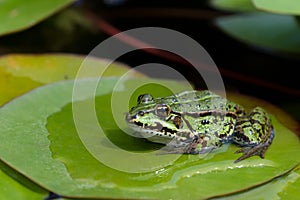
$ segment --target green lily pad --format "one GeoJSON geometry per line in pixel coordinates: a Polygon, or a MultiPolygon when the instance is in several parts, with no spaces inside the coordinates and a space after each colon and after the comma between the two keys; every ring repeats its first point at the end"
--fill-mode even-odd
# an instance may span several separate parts
{"type": "Polygon", "coordinates": [[[11,74],[1,67],[0,68],[0,93],[1,91],[0,100],[0,106],[12,99],[24,93],[25,93],[33,88],[37,87],[41,85],[39,82],[34,81],[27,77],[15,77],[11,75],[11,74]]]}
{"type": "Polygon", "coordinates": [[[282,14],[295,15],[300,15],[300,2],[297,0],[253,0],[253,2],[257,8],[262,10],[274,13],[282,14]]]}
{"type": "Polygon", "coordinates": [[[257,10],[254,6],[252,0],[211,0],[210,2],[211,6],[217,9],[228,11],[243,12],[255,11],[257,10]]]}
{"type": "Polygon", "coordinates": [[[289,177],[288,180],[294,181],[293,184],[288,187],[284,188],[284,190],[279,194],[282,200],[283,199],[297,199],[299,196],[299,190],[298,190],[300,187],[300,167],[299,167],[294,170],[294,171],[296,174],[291,175],[294,177],[289,177]],[[296,176],[298,177],[296,180],[296,176]]]}
{"type": "MultiPolygon", "coordinates": [[[[89,57],[87,59],[83,56],[63,54],[54,54],[34,55],[14,54],[0,57],[0,106],[12,99],[35,88],[45,84],[68,79],[74,79],[83,62],[84,61],[87,66],[88,72],[82,76],[89,77],[95,77],[105,70],[105,66],[108,64],[108,60],[100,59],[89,57]]],[[[103,75],[104,76],[120,76],[129,71],[131,69],[127,66],[119,63],[111,63],[103,75]]],[[[141,76],[143,75],[133,71],[132,76],[141,76]]]]}
{"type": "Polygon", "coordinates": [[[1,200],[16,199],[34,199],[38,200],[46,198],[48,196],[48,192],[37,185],[33,183],[20,174],[19,174],[14,171],[9,167],[2,162],[0,160],[0,198],[1,200]]]}
{"type": "Polygon", "coordinates": [[[300,28],[298,23],[295,17],[286,15],[280,15],[260,13],[254,13],[250,14],[241,14],[225,17],[217,18],[216,23],[224,32],[233,37],[243,42],[251,45],[260,47],[265,49],[269,49],[282,52],[291,53],[300,53],[300,28]]]}
{"type": "MultiPolygon", "coordinates": [[[[76,74],[85,58],[85,57],[76,55],[58,54],[30,55],[15,54],[0,57],[0,107],[14,98],[44,84],[67,79],[75,79],[76,74]]],[[[33,183],[27,183],[29,180],[22,178],[22,176],[14,170],[3,164],[4,165],[0,165],[0,199],[42,199],[46,197],[47,191],[43,190],[42,194],[36,191],[42,190],[39,186],[33,183]]],[[[86,74],[88,77],[97,76],[97,72],[104,68],[108,61],[94,58],[88,58],[85,62],[89,65],[88,67],[90,74],[86,74]]],[[[131,68],[119,63],[112,63],[103,75],[106,76],[121,75],[128,71],[131,68]]],[[[133,76],[141,76],[143,75],[133,72],[133,76]]]]}
{"type": "Polygon", "coordinates": [[[157,151],[161,146],[146,142],[142,139],[127,135],[124,119],[124,114],[128,109],[137,95],[142,92],[152,90],[156,96],[160,93],[170,92],[169,87],[156,87],[157,84],[172,86],[174,92],[189,89],[186,85],[173,82],[160,81],[151,79],[130,79],[121,81],[117,78],[102,78],[95,94],[95,99],[85,91],[92,87],[97,80],[90,79],[76,82],[81,86],[82,91],[72,98],[73,82],[69,81],[46,85],[10,102],[0,110],[0,140],[3,141],[0,146],[0,157],[7,163],[26,176],[48,189],[67,197],[116,198],[139,198],[180,199],[184,198],[195,199],[204,198],[245,189],[254,185],[267,183],[277,176],[283,175],[299,163],[300,144],[296,135],[284,126],[273,116],[272,118],[276,132],[276,136],[272,145],[267,151],[265,159],[253,157],[234,165],[233,161],[238,157],[234,153],[238,148],[233,145],[225,145],[219,150],[206,156],[190,155],[158,155],[157,151]],[[81,109],[77,110],[78,106],[93,105],[94,101],[96,109],[90,117],[89,110],[81,109]],[[94,124],[93,115],[102,128],[103,132],[98,132],[98,125],[94,124]],[[136,88],[137,84],[153,86],[136,88]],[[83,126],[85,131],[81,132],[83,126]]]}
{"type": "Polygon", "coordinates": [[[227,196],[221,197],[215,197],[211,199],[222,200],[228,200],[249,199],[297,199],[299,194],[297,190],[295,190],[295,187],[300,186],[299,184],[300,180],[300,174],[296,172],[298,171],[293,171],[281,177],[276,178],[272,181],[271,182],[261,186],[253,188],[242,193],[236,194],[228,194],[227,196]],[[288,189],[294,191],[289,191],[287,192],[288,189]]]}
{"type": "MultiPolygon", "coordinates": [[[[88,72],[84,74],[81,78],[88,77],[97,77],[100,73],[104,74],[101,76],[120,76],[129,71],[130,68],[126,65],[120,63],[114,62],[110,64],[110,60],[101,59],[93,57],[88,57],[69,54],[56,54],[34,55],[21,55],[16,54],[14,55],[4,56],[0,58],[0,66],[7,72],[17,77],[27,77],[31,79],[40,83],[45,84],[63,80],[75,79],[76,75],[82,64],[86,67],[88,72]],[[109,67],[106,69],[106,65],[109,67]]],[[[143,75],[132,70],[134,72],[130,75],[137,76],[141,76],[143,75]]]]}
{"type": "Polygon", "coordinates": [[[0,35],[8,34],[14,32],[22,30],[30,27],[34,25],[63,8],[75,1],[73,0],[61,0],[43,1],[27,0],[29,1],[15,0],[2,0],[0,8],[0,35]]]}

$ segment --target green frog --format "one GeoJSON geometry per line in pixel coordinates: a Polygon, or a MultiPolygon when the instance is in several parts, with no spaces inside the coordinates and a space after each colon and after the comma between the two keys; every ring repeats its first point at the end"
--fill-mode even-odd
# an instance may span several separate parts
{"type": "Polygon", "coordinates": [[[242,147],[235,153],[243,153],[243,155],[236,160],[235,163],[245,159],[249,157],[257,155],[263,158],[266,151],[271,144],[275,135],[271,120],[268,114],[263,108],[259,107],[254,108],[248,115],[242,106],[224,98],[208,90],[200,91],[193,90],[184,92],[161,98],[154,98],[149,94],[143,94],[138,97],[137,105],[131,108],[126,115],[126,120],[130,128],[143,137],[153,142],[166,144],[167,153],[178,153],[191,154],[208,153],[226,143],[233,143],[242,147]]]}

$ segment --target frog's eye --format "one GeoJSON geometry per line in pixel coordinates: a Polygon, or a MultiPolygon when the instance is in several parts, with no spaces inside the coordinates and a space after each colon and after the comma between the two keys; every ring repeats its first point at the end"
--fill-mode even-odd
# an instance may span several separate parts
{"type": "Polygon", "coordinates": [[[170,114],[171,110],[169,106],[165,104],[159,104],[155,106],[155,114],[160,117],[166,117],[170,114]]]}
{"type": "Polygon", "coordinates": [[[152,95],[148,94],[142,94],[141,96],[140,94],[137,100],[138,104],[143,104],[152,103],[153,102],[153,98],[152,95]]]}

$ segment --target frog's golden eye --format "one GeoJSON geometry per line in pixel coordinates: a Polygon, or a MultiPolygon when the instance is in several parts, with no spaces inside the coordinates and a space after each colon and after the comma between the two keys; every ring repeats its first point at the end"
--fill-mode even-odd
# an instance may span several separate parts
{"type": "Polygon", "coordinates": [[[145,104],[152,103],[153,102],[153,98],[152,95],[148,94],[142,94],[141,96],[140,94],[137,100],[138,104],[145,104]]]}
{"type": "Polygon", "coordinates": [[[159,104],[155,106],[155,114],[160,117],[166,117],[170,114],[171,110],[169,106],[165,104],[159,104]]]}

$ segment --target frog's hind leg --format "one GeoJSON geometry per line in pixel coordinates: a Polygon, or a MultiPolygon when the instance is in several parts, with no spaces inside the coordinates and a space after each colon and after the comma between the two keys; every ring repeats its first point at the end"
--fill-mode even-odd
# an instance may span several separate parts
{"type": "Polygon", "coordinates": [[[236,163],[249,157],[257,155],[264,159],[264,155],[268,148],[272,143],[274,136],[274,130],[272,125],[271,120],[267,113],[260,107],[255,107],[249,115],[243,118],[238,119],[233,136],[233,141],[243,147],[235,153],[243,153],[243,155],[234,162],[236,163]]]}

